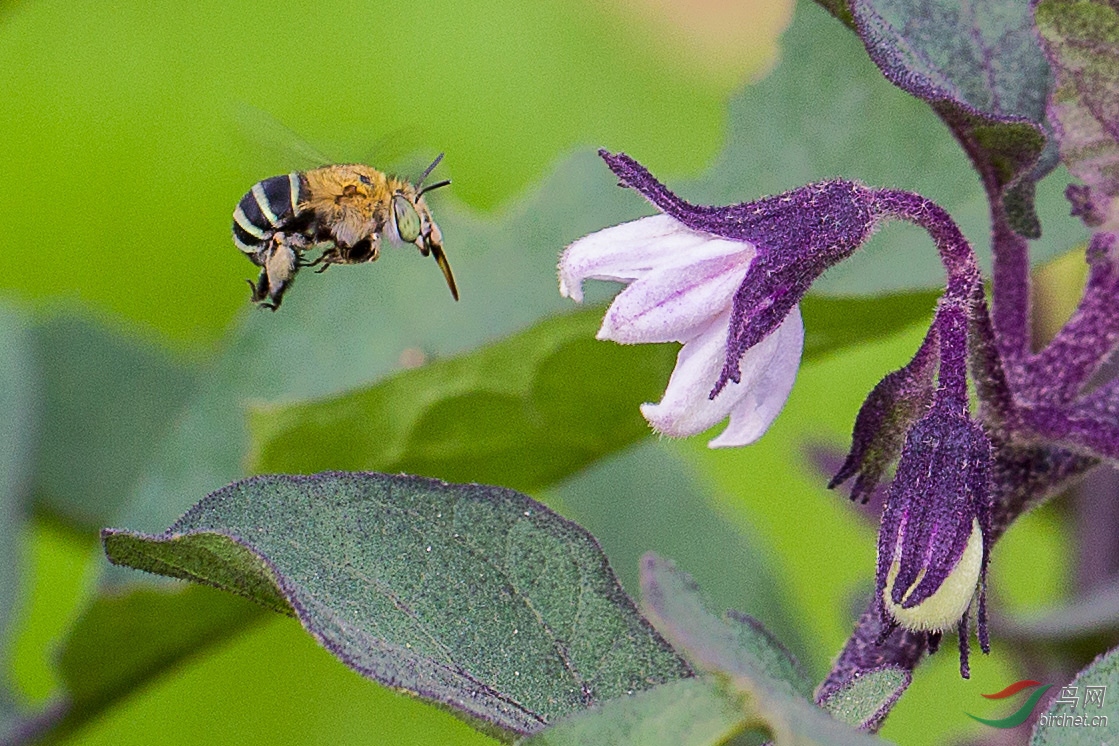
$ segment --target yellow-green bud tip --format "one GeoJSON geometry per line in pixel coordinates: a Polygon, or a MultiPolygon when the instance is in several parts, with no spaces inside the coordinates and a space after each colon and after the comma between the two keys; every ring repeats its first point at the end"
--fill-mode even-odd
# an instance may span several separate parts
{"type": "MultiPolygon", "coordinates": [[[[955,626],[966,611],[973,597],[980,575],[983,552],[982,533],[978,521],[973,519],[973,527],[965,548],[955,567],[934,594],[915,607],[905,608],[892,601],[892,588],[901,566],[896,558],[889,570],[883,596],[884,605],[891,617],[903,627],[910,630],[936,632],[955,626]]],[[[925,575],[922,571],[903,599],[907,598],[925,575]]]]}

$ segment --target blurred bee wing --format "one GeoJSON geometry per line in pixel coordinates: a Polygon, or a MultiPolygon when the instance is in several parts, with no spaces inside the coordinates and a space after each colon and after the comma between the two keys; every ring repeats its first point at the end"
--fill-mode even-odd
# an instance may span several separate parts
{"type": "Polygon", "coordinates": [[[459,301],[459,295],[456,284],[450,265],[442,248],[433,246],[431,250],[434,258],[441,270],[443,274],[454,299],[459,301]]]}
{"type": "Polygon", "coordinates": [[[308,170],[336,162],[310,144],[296,132],[282,123],[273,114],[243,102],[236,102],[231,108],[231,118],[251,158],[255,161],[252,165],[254,173],[265,171],[280,173],[293,170],[308,170]]]}

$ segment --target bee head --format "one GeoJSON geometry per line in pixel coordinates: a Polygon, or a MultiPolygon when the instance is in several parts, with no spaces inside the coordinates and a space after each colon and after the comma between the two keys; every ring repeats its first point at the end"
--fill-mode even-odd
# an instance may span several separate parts
{"type": "MultiPolygon", "coordinates": [[[[443,180],[427,186],[422,186],[423,182],[444,157],[441,152],[422,174],[414,192],[410,186],[406,190],[398,191],[393,195],[392,204],[397,232],[402,241],[414,244],[423,232],[424,222],[432,223],[430,213],[422,200],[424,193],[449,185],[451,180],[443,180]]],[[[425,255],[429,247],[424,246],[425,255]]]]}
{"type": "Polygon", "coordinates": [[[407,243],[414,243],[420,235],[422,227],[420,215],[416,208],[416,204],[404,193],[399,191],[392,196],[392,205],[396,229],[401,240],[407,243]]]}

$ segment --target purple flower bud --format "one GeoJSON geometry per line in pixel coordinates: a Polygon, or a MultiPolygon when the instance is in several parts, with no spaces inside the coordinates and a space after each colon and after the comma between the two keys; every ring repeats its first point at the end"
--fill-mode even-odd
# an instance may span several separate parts
{"type": "MultiPolygon", "coordinates": [[[[987,652],[985,610],[982,600],[988,554],[991,445],[984,431],[963,413],[952,397],[942,397],[908,433],[895,478],[888,494],[878,540],[877,587],[883,620],[912,630],[937,633],[954,626],[966,630],[965,618],[978,589],[980,596],[980,641],[987,652]]],[[[961,670],[967,675],[967,634],[961,640],[961,670]]]]}

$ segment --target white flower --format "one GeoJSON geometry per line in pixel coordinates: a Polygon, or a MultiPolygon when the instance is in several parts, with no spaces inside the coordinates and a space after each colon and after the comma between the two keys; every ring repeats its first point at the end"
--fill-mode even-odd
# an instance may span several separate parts
{"type": "Polygon", "coordinates": [[[676,342],[684,343],[661,402],[642,404],[641,412],[657,432],[678,437],[701,433],[729,416],[729,426],[708,445],[713,448],[746,445],[758,439],[777,416],[791,391],[800,361],[804,332],[799,310],[796,306],[771,334],[743,354],[740,361],[741,383],[729,383],[713,400],[709,397],[724,366],[733,298],[757,253],[751,243],[726,239],[689,228],[667,214],[660,214],[599,231],[574,242],[562,255],[559,266],[561,294],[581,302],[583,279],[617,280],[628,284],[608,309],[597,338],[626,344],[676,342]]]}

